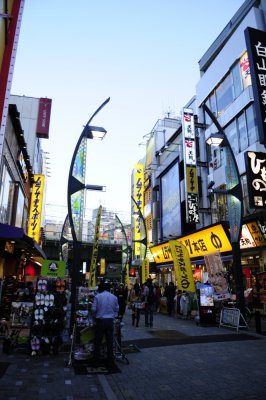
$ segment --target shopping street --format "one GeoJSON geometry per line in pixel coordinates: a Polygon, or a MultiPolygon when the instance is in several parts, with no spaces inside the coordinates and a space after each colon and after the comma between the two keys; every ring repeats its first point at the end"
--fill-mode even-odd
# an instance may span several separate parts
{"type": "Polygon", "coordinates": [[[131,311],[127,309],[122,330],[122,339],[124,348],[133,348],[137,352],[127,353],[129,365],[118,360],[116,363],[120,372],[108,374],[77,373],[74,362],[72,366],[67,366],[69,358],[69,343],[65,344],[58,355],[32,357],[16,349],[11,356],[1,353],[0,358],[1,373],[0,384],[0,395],[7,400],[41,399],[48,398],[52,400],[69,400],[98,399],[119,400],[140,398],[145,400],[154,399],[185,399],[228,400],[264,400],[266,392],[265,370],[266,330],[266,322],[265,317],[261,319],[262,334],[256,334],[254,321],[250,324],[250,329],[245,331],[215,326],[200,326],[193,321],[156,313],[153,328],[145,328],[142,314],[139,328],[131,326],[131,311]]]}

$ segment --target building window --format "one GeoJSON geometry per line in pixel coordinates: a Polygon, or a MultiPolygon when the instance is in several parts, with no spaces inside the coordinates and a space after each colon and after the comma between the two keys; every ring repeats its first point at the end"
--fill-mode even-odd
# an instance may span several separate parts
{"type": "Polygon", "coordinates": [[[228,140],[231,146],[235,156],[236,155],[239,153],[239,148],[237,131],[237,127],[236,120],[235,120],[227,126],[224,130],[226,134],[228,140]]]}
{"type": "Polygon", "coordinates": [[[256,118],[255,109],[253,105],[250,105],[246,110],[246,117],[247,127],[248,139],[249,145],[251,145],[257,141],[258,141],[258,132],[256,118]]]}
{"type": "Polygon", "coordinates": [[[231,77],[229,74],[218,87],[216,90],[216,95],[217,107],[218,115],[221,115],[224,110],[233,102],[233,97],[232,84],[231,77]]]}
{"type": "Polygon", "coordinates": [[[20,228],[24,227],[24,223],[23,225],[24,219],[24,214],[25,210],[24,203],[24,195],[20,187],[18,187],[17,203],[16,212],[15,222],[15,226],[20,228]]]}
{"type": "Polygon", "coordinates": [[[243,89],[241,76],[240,73],[240,66],[238,62],[232,69],[231,73],[232,73],[233,84],[234,98],[235,99],[240,95],[243,89]]]}
{"type": "Polygon", "coordinates": [[[13,180],[7,169],[6,165],[4,165],[3,170],[1,186],[0,201],[0,222],[6,224],[11,224],[12,214],[12,209],[14,198],[14,193],[15,185],[13,180]]]}
{"type": "Polygon", "coordinates": [[[246,124],[245,118],[245,114],[243,113],[237,118],[238,126],[239,138],[240,152],[244,151],[248,146],[248,138],[246,124]]]}

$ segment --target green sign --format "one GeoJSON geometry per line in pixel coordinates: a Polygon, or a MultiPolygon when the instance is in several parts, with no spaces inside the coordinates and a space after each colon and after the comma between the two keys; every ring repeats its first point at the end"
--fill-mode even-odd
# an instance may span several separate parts
{"type": "Polygon", "coordinates": [[[65,261],[49,260],[45,259],[47,260],[43,260],[41,270],[41,276],[44,277],[61,277],[61,278],[65,277],[66,266],[66,262],[65,261]]]}

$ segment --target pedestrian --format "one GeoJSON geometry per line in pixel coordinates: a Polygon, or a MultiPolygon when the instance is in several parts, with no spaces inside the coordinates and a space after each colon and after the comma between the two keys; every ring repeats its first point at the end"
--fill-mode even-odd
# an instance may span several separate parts
{"type": "Polygon", "coordinates": [[[123,317],[125,313],[127,301],[128,293],[127,288],[126,290],[123,283],[120,283],[118,287],[116,288],[114,293],[116,296],[118,300],[119,308],[118,316],[122,322],[123,317]]]}
{"type": "Polygon", "coordinates": [[[166,296],[167,302],[167,311],[168,315],[172,315],[172,313],[174,309],[174,305],[175,299],[176,289],[173,282],[172,281],[166,286],[164,294],[165,298],[166,296]]]}
{"type": "Polygon", "coordinates": [[[153,327],[153,317],[155,302],[156,300],[155,289],[152,283],[152,279],[148,278],[145,284],[143,293],[145,304],[145,327],[153,327]]]}
{"type": "Polygon", "coordinates": [[[183,317],[183,318],[187,318],[189,309],[189,301],[187,293],[184,290],[183,292],[180,299],[180,312],[183,317]]]}
{"type": "Polygon", "coordinates": [[[134,326],[136,321],[136,327],[139,327],[140,316],[141,312],[141,304],[142,306],[141,297],[141,292],[140,287],[138,287],[134,285],[131,289],[129,295],[129,301],[131,306],[132,314],[132,326],[134,326]]]}
{"type": "Polygon", "coordinates": [[[114,330],[114,318],[118,315],[119,307],[117,297],[110,292],[110,285],[105,283],[101,282],[98,287],[98,293],[94,298],[93,303],[91,309],[95,317],[95,329],[94,352],[94,358],[93,363],[95,367],[101,366],[100,360],[101,348],[104,335],[106,339],[107,353],[107,367],[111,367],[115,365],[114,360],[114,350],[113,346],[114,330]]]}
{"type": "Polygon", "coordinates": [[[161,290],[158,284],[159,283],[155,283],[155,288],[156,294],[155,307],[155,311],[158,312],[159,312],[160,308],[160,303],[162,295],[161,294],[161,290]]]}

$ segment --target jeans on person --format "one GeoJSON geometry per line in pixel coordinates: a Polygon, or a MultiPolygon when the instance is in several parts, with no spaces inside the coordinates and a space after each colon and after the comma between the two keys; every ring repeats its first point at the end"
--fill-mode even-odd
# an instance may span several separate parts
{"type": "Polygon", "coordinates": [[[95,331],[94,350],[94,360],[95,364],[100,362],[101,348],[103,337],[105,336],[106,340],[107,352],[107,361],[109,362],[113,362],[114,360],[114,350],[113,346],[114,334],[114,322],[112,318],[107,318],[103,319],[96,319],[95,331]]]}
{"type": "Polygon", "coordinates": [[[153,318],[154,306],[155,305],[146,303],[145,308],[145,326],[151,326],[152,328],[153,324],[153,318]]]}

